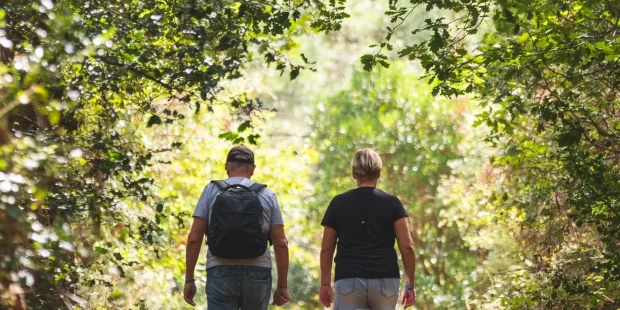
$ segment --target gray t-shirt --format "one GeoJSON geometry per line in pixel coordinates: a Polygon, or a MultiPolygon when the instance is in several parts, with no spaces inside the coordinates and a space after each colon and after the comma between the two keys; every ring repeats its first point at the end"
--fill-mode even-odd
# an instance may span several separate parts
{"type": "MultiPolygon", "coordinates": [[[[271,225],[283,225],[283,219],[276,196],[270,189],[264,188],[258,195],[263,208],[263,231],[268,232],[271,225]]],[[[226,265],[246,265],[272,268],[271,257],[269,246],[264,254],[258,258],[250,259],[227,259],[214,256],[207,249],[207,269],[215,266],[226,265]]],[[[210,183],[204,189],[196,206],[193,216],[201,218],[208,221],[211,214],[212,208],[216,198],[220,192],[219,188],[214,184],[210,183]]],[[[224,180],[230,184],[240,184],[250,187],[254,182],[248,179],[240,177],[234,177],[224,180]]]]}

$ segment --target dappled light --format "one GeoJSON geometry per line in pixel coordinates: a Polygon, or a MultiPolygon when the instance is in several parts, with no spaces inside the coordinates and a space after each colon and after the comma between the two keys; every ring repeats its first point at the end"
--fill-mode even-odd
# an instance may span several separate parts
{"type": "Polygon", "coordinates": [[[415,253],[415,283],[407,283],[401,255],[399,293],[415,290],[415,309],[620,309],[620,52],[619,5],[613,1],[513,1],[508,3],[479,0],[345,1],[201,1],[0,0],[0,309],[187,309],[187,284],[196,285],[195,307],[207,308],[207,246],[202,238],[194,279],[187,275],[186,250],[193,248],[192,217],[205,185],[228,177],[227,155],[232,146],[244,144],[255,152],[252,180],[264,184],[275,194],[287,237],[269,246],[273,263],[270,299],[270,309],[322,309],[321,280],[320,261],[324,228],[320,224],[333,197],[357,187],[350,168],[355,151],[369,147],[379,154],[383,164],[377,188],[397,197],[404,207],[415,253]],[[277,275],[284,251],[289,253],[287,282],[277,275]]]}

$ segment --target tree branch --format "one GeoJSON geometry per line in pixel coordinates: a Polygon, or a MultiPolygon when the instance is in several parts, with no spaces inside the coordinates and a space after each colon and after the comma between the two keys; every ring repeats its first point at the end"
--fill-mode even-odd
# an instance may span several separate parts
{"type": "Polygon", "coordinates": [[[140,76],[157,83],[158,84],[171,91],[181,91],[174,86],[160,80],[142,71],[127,64],[122,64],[108,58],[100,57],[96,57],[101,61],[107,64],[119,67],[120,68],[124,68],[140,76]]]}

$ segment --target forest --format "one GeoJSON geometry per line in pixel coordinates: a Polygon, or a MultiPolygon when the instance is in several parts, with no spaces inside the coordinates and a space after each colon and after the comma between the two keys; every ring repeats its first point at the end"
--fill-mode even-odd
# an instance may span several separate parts
{"type": "MultiPolygon", "coordinates": [[[[333,196],[356,186],[351,177],[351,158],[357,149],[373,147],[384,160],[378,187],[399,197],[408,213],[416,255],[417,302],[413,309],[620,309],[620,2],[611,0],[264,0],[0,0],[0,309],[189,309],[183,298],[186,244],[194,209],[205,184],[225,177],[224,161],[231,146],[249,145],[257,155],[255,179],[276,192],[285,222],[291,260],[288,281],[292,300],[282,309],[324,309],[319,300],[319,256],[323,214],[333,196]]],[[[206,307],[204,254],[197,271],[197,306],[206,307]]]]}

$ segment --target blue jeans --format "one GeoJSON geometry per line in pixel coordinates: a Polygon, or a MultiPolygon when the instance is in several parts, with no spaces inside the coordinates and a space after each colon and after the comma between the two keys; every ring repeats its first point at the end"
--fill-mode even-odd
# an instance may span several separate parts
{"type": "Polygon", "coordinates": [[[251,266],[216,266],[207,269],[207,277],[206,292],[207,296],[208,310],[262,310],[267,309],[270,298],[272,278],[270,268],[251,266]]]}
{"type": "Polygon", "coordinates": [[[365,309],[380,310],[395,310],[399,295],[399,279],[395,278],[367,279],[357,278],[340,279],[335,282],[335,291],[334,310],[361,310],[365,309]]]}

